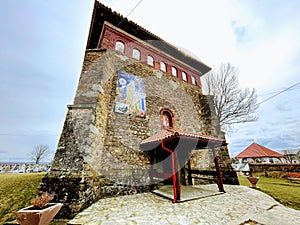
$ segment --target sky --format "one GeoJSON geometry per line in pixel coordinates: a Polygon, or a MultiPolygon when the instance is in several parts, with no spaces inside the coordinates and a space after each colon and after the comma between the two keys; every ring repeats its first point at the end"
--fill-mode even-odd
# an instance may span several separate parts
{"type": "MultiPolygon", "coordinates": [[[[242,0],[189,0],[185,1],[173,0],[101,0],[102,3],[130,19],[168,42],[185,50],[215,70],[222,63],[228,62],[239,69],[238,77],[241,87],[256,88],[258,96],[258,102],[262,102],[258,111],[259,121],[236,125],[226,136],[231,157],[235,156],[253,142],[277,151],[285,149],[300,149],[300,119],[300,63],[300,0],[242,0]],[[289,89],[293,84],[298,84],[289,89]]],[[[46,160],[51,160],[56,149],[67,111],[67,105],[72,103],[80,74],[87,40],[94,0],[54,0],[48,1],[26,0],[0,1],[0,100],[1,104],[0,117],[0,161],[29,161],[29,154],[35,145],[48,144],[52,153],[46,160]]]]}

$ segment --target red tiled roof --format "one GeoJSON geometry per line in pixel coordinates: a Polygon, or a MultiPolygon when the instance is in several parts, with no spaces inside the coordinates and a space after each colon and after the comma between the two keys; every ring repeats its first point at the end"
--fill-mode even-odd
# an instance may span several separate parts
{"type": "Polygon", "coordinates": [[[285,156],[281,154],[270,149],[260,145],[256,143],[253,143],[250,145],[244,150],[235,157],[240,158],[252,158],[269,157],[283,157],[285,156]]]}
{"type": "Polygon", "coordinates": [[[214,144],[222,144],[222,145],[226,144],[226,143],[225,139],[218,138],[210,136],[185,132],[180,130],[176,130],[171,128],[165,128],[153,135],[146,139],[142,141],[140,145],[142,146],[148,144],[158,144],[163,140],[165,140],[175,137],[192,138],[193,141],[204,142],[210,142],[214,144]]]}

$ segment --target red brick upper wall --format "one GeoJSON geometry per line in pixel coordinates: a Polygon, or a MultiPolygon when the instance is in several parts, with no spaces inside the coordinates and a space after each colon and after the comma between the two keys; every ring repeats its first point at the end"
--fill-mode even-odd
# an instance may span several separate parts
{"type": "MultiPolygon", "coordinates": [[[[97,48],[104,48],[115,49],[118,41],[123,43],[125,45],[125,49],[124,54],[128,56],[128,57],[132,57],[133,49],[137,49],[140,53],[140,61],[147,64],[147,57],[150,56],[154,59],[154,63],[152,67],[161,70],[160,62],[163,62],[166,66],[166,71],[162,71],[167,73],[172,76],[172,67],[175,67],[177,71],[177,77],[185,82],[195,85],[201,87],[201,83],[200,78],[202,74],[199,71],[177,59],[154,47],[146,41],[146,42],[139,39],[121,30],[106,22],[103,27],[100,39],[97,48]],[[186,80],[184,80],[182,76],[183,71],[186,75],[186,80]],[[195,79],[194,84],[193,84],[192,79],[195,79]]],[[[159,45],[159,39],[154,41],[159,45]]]]}
{"type": "MultiPolygon", "coordinates": [[[[200,61],[186,54],[178,49],[142,27],[135,23],[131,21],[97,1],[95,3],[91,22],[89,35],[87,45],[87,49],[94,49],[99,47],[100,36],[103,36],[104,25],[108,22],[108,23],[130,35],[130,36],[148,43],[156,50],[151,52],[148,48],[143,48],[143,51],[149,51],[156,55],[155,61],[163,60],[159,58],[162,52],[165,54],[163,58],[168,61],[167,65],[172,65],[177,66],[183,70],[187,70],[190,74],[190,71],[185,67],[180,64],[187,65],[194,70],[192,74],[197,74],[203,75],[212,69],[200,61]],[[174,63],[174,58],[178,62],[174,63]]],[[[102,46],[108,46],[112,49],[114,43],[108,43],[109,39],[105,39],[102,46]]],[[[117,33],[112,33],[115,35],[111,38],[116,38],[117,33]]],[[[127,37],[124,41],[128,41],[128,34],[127,37]]],[[[178,71],[180,76],[182,72],[178,71]]],[[[132,41],[135,42],[136,40],[132,41]]]]}

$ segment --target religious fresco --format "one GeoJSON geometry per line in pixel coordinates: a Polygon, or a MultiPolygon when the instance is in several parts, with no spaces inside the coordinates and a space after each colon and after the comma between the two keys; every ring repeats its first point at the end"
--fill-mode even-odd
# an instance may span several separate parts
{"type": "Polygon", "coordinates": [[[124,114],[128,114],[137,115],[145,118],[146,112],[146,92],[145,83],[146,83],[145,79],[123,71],[118,71],[118,78],[116,96],[115,112],[124,114]]]}

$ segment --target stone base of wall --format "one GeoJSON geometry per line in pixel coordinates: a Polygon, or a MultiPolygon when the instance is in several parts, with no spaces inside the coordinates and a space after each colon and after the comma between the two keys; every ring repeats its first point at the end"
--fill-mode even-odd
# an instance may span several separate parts
{"type": "Polygon", "coordinates": [[[224,184],[239,185],[239,183],[236,171],[230,170],[226,170],[228,171],[222,171],[222,175],[223,181],[224,184]]]}
{"type": "Polygon", "coordinates": [[[41,185],[40,183],[39,193],[46,192],[55,193],[55,197],[53,201],[60,202],[64,204],[62,208],[57,215],[56,218],[71,219],[79,212],[93,204],[96,201],[102,198],[106,198],[111,197],[141,193],[150,191],[150,185],[145,185],[133,186],[122,184],[117,183],[100,176],[95,177],[89,176],[82,177],[81,174],[76,173],[70,174],[65,174],[57,172],[49,172],[42,180],[41,185]]]}
{"type": "MultiPolygon", "coordinates": [[[[222,176],[222,180],[224,184],[239,185],[239,183],[236,172],[234,171],[230,171],[226,170],[228,171],[221,171],[222,176]]],[[[198,175],[193,175],[193,177],[197,177],[210,178],[217,177],[217,172],[214,170],[204,170],[203,172],[198,175]]],[[[209,184],[214,183],[216,182],[204,179],[193,179],[193,184],[198,185],[205,184],[209,184]]]]}
{"type": "MultiPolygon", "coordinates": [[[[216,176],[216,171],[214,163],[213,156],[211,150],[205,149],[201,151],[197,150],[192,151],[191,161],[191,165],[192,169],[197,170],[203,170],[203,171],[207,170],[207,173],[203,174],[202,176],[206,174],[210,174],[216,176]],[[201,162],[200,164],[198,163],[201,162]]],[[[217,153],[219,160],[219,162],[221,169],[223,181],[224,184],[239,185],[239,183],[238,178],[236,173],[231,166],[231,159],[230,159],[228,150],[227,146],[224,146],[218,149],[217,148],[217,153]]],[[[195,179],[194,184],[205,184],[212,183],[208,181],[195,179]]],[[[223,138],[225,137],[220,137],[223,138]]]]}

